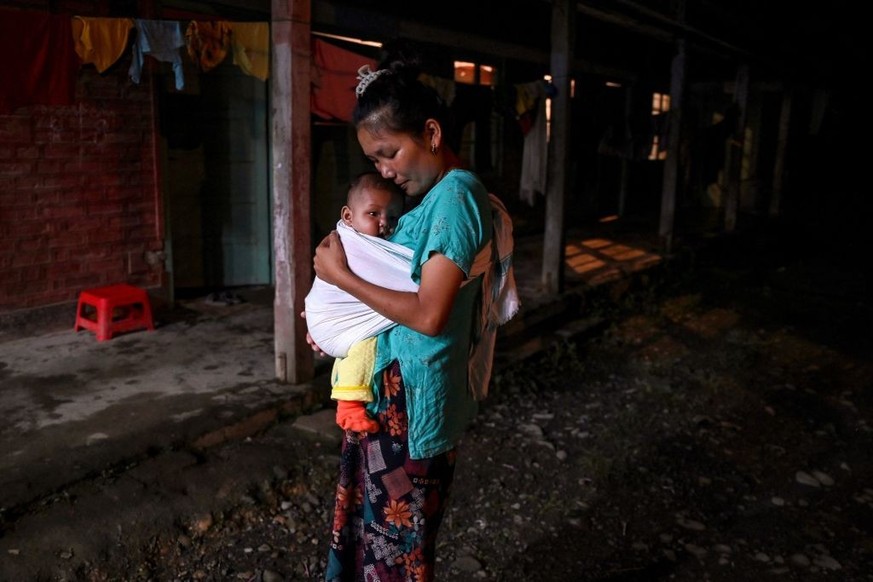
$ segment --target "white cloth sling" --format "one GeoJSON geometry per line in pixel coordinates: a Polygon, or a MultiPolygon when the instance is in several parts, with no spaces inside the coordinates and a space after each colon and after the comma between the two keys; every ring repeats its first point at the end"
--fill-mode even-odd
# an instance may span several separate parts
{"type": "MultiPolygon", "coordinates": [[[[487,396],[492,370],[497,328],[510,320],[518,311],[520,307],[512,263],[514,245],[511,219],[504,205],[495,195],[489,194],[492,209],[493,239],[475,258],[466,284],[478,277],[482,277],[482,299],[472,331],[469,366],[469,384],[472,396],[478,401],[487,396]]],[[[316,278],[305,302],[307,324],[311,337],[324,352],[335,357],[345,357],[350,346],[356,342],[378,334],[396,325],[342,290],[316,278]]],[[[419,287],[410,278],[413,251],[403,246],[378,238],[359,233],[339,220],[337,228],[351,270],[367,281],[393,290],[415,292],[419,287]]]]}
{"type": "MultiPolygon", "coordinates": [[[[306,322],[311,337],[324,352],[334,357],[346,357],[349,349],[355,342],[374,336],[397,325],[344,291],[316,277],[305,301],[306,322]]],[[[393,290],[415,292],[419,286],[411,280],[410,271],[413,251],[404,246],[358,232],[340,220],[336,229],[344,248],[350,269],[366,281],[393,290]]]]}

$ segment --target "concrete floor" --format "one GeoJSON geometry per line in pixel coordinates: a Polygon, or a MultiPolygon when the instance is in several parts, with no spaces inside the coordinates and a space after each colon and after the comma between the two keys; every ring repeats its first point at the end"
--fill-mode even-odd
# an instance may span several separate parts
{"type": "MultiPolygon", "coordinates": [[[[283,418],[300,417],[324,407],[329,381],[323,372],[307,385],[282,385],[274,379],[272,288],[239,289],[243,302],[233,305],[211,305],[202,298],[179,303],[172,311],[157,314],[157,330],[133,332],[99,343],[89,331],[72,332],[75,306],[69,308],[69,322],[60,321],[18,339],[12,331],[0,335],[0,415],[5,421],[0,428],[0,517],[6,518],[68,485],[110,469],[172,449],[194,450],[257,432],[283,418]]],[[[661,263],[662,259],[642,237],[608,233],[595,234],[568,236],[566,293],[547,297],[539,287],[542,246],[538,236],[516,240],[516,275],[523,304],[521,313],[500,335],[497,350],[510,350],[510,337],[522,338],[525,331],[550,318],[567,320],[566,311],[578,309],[581,295],[596,287],[617,284],[661,263]]],[[[524,345],[513,347],[529,354],[542,344],[541,338],[527,338],[524,345]]],[[[326,371],[329,362],[323,361],[316,369],[326,371]]],[[[330,425],[332,414],[321,415],[330,425]]],[[[312,419],[300,419],[303,424],[313,425],[312,419]]]]}

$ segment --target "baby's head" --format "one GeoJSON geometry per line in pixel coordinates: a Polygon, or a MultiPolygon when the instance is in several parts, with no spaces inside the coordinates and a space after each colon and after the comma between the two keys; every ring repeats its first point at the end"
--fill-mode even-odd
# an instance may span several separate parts
{"type": "Polygon", "coordinates": [[[346,205],[342,208],[341,215],[342,220],[357,231],[371,236],[386,237],[393,233],[403,209],[403,192],[392,181],[384,179],[380,174],[373,172],[368,172],[358,176],[352,181],[348,192],[346,205]]]}

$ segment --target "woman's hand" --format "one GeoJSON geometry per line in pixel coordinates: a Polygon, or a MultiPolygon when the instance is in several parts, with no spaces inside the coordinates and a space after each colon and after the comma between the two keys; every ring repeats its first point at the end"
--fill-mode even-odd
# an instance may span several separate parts
{"type": "Polygon", "coordinates": [[[313,263],[315,273],[321,280],[341,288],[345,276],[350,273],[345,253],[337,231],[332,231],[316,248],[313,263]]]}

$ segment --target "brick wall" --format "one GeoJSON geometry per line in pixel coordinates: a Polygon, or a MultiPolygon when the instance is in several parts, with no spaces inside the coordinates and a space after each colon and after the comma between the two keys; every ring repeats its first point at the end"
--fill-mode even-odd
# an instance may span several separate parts
{"type": "Polygon", "coordinates": [[[59,107],[35,106],[22,108],[11,115],[0,115],[0,241],[0,313],[75,300],[80,289],[123,281],[147,287],[161,285],[161,266],[148,266],[145,253],[161,250],[159,195],[155,181],[154,139],[151,92],[146,74],[140,87],[131,83],[126,75],[129,57],[125,57],[102,76],[89,65],[79,71],[75,105],[59,107]]]}

